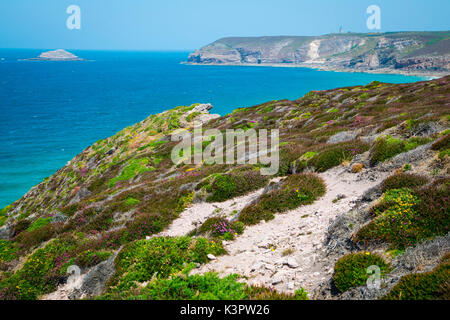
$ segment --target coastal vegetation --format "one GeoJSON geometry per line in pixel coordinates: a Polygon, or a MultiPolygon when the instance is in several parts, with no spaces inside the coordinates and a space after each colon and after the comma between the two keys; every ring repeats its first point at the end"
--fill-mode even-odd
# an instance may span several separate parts
{"type": "MultiPolygon", "coordinates": [[[[286,283],[274,281],[256,286],[247,284],[248,278],[238,274],[224,275],[207,272],[196,274],[202,266],[234,252],[226,252],[226,243],[236,243],[265,222],[272,223],[276,215],[299,213],[299,220],[316,213],[301,214],[312,205],[326,203],[326,212],[341,207],[348,208],[350,218],[333,234],[322,234],[328,240],[336,238],[347,246],[340,253],[332,278],[340,292],[349,292],[367,281],[366,267],[378,264],[386,278],[390,276],[392,262],[377,253],[388,249],[398,259],[427,241],[446,236],[449,230],[449,100],[449,77],[428,81],[397,85],[375,82],[368,85],[312,92],[296,100],[279,100],[241,109],[222,117],[209,115],[209,106],[198,104],[178,107],[146,119],[88,147],[65,166],[36,186],[20,199],[0,211],[0,299],[40,299],[57,291],[67,283],[69,266],[78,265],[84,274],[95,272],[97,266],[111,265],[111,270],[101,292],[87,298],[117,299],[306,299],[307,295],[298,282],[286,290],[286,283]],[[171,134],[182,129],[190,131],[199,119],[203,121],[203,129],[276,129],[280,130],[280,170],[276,176],[261,176],[262,164],[173,164],[171,154],[176,142],[171,140],[171,134]],[[343,175],[352,183],[365,183],[361,198],[354,202],[347,201],[336,184],[343,175]],[[189,220],[186,232],[170,236],[176,222],[200,207],[212,211],[189,220]],[[247,201],[241,206],[235,203],[238,196],[247,201]]],[[[448,274],[448,265],[443,262],[429,273],[409,272],[385,298],[446,298],[444,279],[448,274]]],[[[298,250],[290,246],[276,246],[265,243],[260,248],[287,260],[278,264],[280,268],[295,268],[298,250]]],[[[289,238],[297,239],[309,236],[308,231],[302,231],[289,238]]],[[[323,250],[333,250],[333,246],[327,243],[323,250]]]]}

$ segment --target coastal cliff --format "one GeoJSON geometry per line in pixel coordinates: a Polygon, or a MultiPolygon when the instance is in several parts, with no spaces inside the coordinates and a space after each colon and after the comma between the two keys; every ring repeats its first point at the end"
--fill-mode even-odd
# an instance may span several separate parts
{"type": "Polygon", "coordinates": [[[190,54],[187,63],[198,64],[252,65],[302,66],[326,70],[413,74],[424,75],[446,75],[450,73],[450,32],[444,31],[442,32],[402,32],[361,34],[357,33],[337,34],[330,34],[316,37],[302,36],[234,37],[220,39],[190,54]]]}
{"type": "MultiPolygon", "coordinates": [[[[311,92],[298,99],[272,101],[248,108],[241,108],[223,117],[210,114],[211,104],[180,106],[148,118],[88,147],[53,175],[45,179],[18,200],[0,211],[0,299],[74,299],[91,298],[116,299],[314,299],[449,299],[448,275],[450,244],[449,230],[450,106],[450,75],[441,79],[404,84],[371,83],[367,85],[311,92]],[[229,129],[279,129],[279,172],[273,176],[260,175],[261,164],[174,164],[170,157],[176,143],[170,138],[181,129],[191,131],[200,121],[205,129],[216,129],[214,136],[229,129]],[[381,285],[374,289],[368,288],[366,269],[375,265],[380,268],[381,285]],[[74,278],[67,272],[79,269],[80,274],[74,278]]],[[[199,149],[206,150],[210,143],[204,140],[199,149]]]]}

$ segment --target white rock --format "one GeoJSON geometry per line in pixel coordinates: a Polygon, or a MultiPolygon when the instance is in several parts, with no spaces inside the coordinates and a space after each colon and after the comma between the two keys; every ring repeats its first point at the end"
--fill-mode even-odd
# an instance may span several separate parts
{"type": "Polygon", "coordinates": [[[280,276],[275,276],[272,280],[272,285],[276,285],[283,282],[283,278],[280,276]]]}
{"type": "Polygon", "coordinates": [[[298,268],[299,266],[298,262],[293,258],[288,258],[286,264],[291,268],[298,268]]]}
{"type": "Polygon", "coordinates": [[[267,241],[263,241],[258,244],[259,249],[260,248],[269,249],[271,244],[270,242],[266,240],[267,241]]]}
{"type": "Polygon", "coordinates": [[[277,268],[275,266],[270,264],[266,264],[265,267],[267,270],[273,271],[277,268]]]}
{"type": "Polygon", "coordinates": [[[253,271],[261,269],[263,266],[264,268],[264,263],[260,262],[255,263],[251,268],[251,271],[253,271]]]}
{"type": "Polygon", "coordinates": [[[208,254],[207,257],[209,260],[216,260],[216,257],[214,255],[210,254],[208,254]]]}
{"type": "Polygon", "coordinates": [[[287,289],[289,290],[293,290],[295,288],[295,284],[293,282],[289,282],[287,285],[287,289]]]}

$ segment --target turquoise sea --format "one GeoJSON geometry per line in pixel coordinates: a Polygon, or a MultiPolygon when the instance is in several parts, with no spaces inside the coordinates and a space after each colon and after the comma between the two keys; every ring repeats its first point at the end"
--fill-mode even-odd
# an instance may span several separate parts
{"type": "Polygon", "coordinates": [[[78,153],[98,140],[112,135],[123,128],[142,120],[148,116],[181,105],[188,105],[199,102],[208,102],[214,105],[212,112],[224,115],[239,107],[250,106],[272,100],[299,98],[310,91],[370,83],[374,80],[395,83],[418,81],[422,78],[394,75],[325,72],[300,68],[212,66],[195,66],[179,64],[187,59],[188,52],[154,52],[70,51],[90,61],[78,62],[55,62],[19,61],[19,59],[35,57],[45,50],[0,50],[0,208],[22,197],[24,193],[63,166],[78,153]]]}

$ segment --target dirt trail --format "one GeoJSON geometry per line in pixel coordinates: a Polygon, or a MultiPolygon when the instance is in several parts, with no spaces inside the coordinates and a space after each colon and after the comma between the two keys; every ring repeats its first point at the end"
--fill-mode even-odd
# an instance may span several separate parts
{"type": "MultiPolygon", "coordinates": [[[[236,273],[249,277],[248,284],[263,284],[285,292],[292,292],[296,289],[302,287],[311,292],[319,284],[331,276],[334,262],[326,259],[324,243],[330,220],[349,211],[354,205],[355,201],[362,196],[364,192],[379,183],[386,177],[388,173],[380,173],[376,175],[370,175],[372,180],[368,179],[364,171],[358,174],[348,172],[348,168],[342,166],[330,170],[320,175],[327,184],[327,193],[313,204],[301,207],[284,214],[277,215],[274,220],[246,228],[245,233],[232,242],[225,242],[225,247],[229,254],[219,257],[215,260],[191,272],[200,274],[210,271],[218,272],[222,275],[236,273]],[[289,255],[282,257],[285,250],[292,251],[289,255]],[[334,202],[341,195],[346,197],[334,202]]],[[[180,221],[176,221],[169,235],[179,235],[186,234],[190,219],[208,215],[204,208],[210,209],[216,206],[227,206],[229,202],[220,204],[196,204],[181,215],[180,221]]],[[[255,198],[261,191],[233,200],[240,203],[239,207],[245,206],[244,200],[255,198]]]]}
{"type": "MultiPolygon", "coordinates": [[[[327,230],[331,220],[351,210],[357,199],[361,197],[364,192],[381,182],[388,174],[387,170],[383,172],[366,171],[356,174],[349,172],[348,167],[340,166],[318,175],[323,178],[327,186],[327,191],[325,195],[314,203],[276,216],[274,220],[246,228],[243,234],[233,241],[224,241],[224,247],[230,254],[218,257],[214,260],[193,270],[191,274],[202,274],[209,271],[219,272],[221,276],[235,273],[249,277],[246,283],[265,285],[284,292],[291,292],[302,287],[311,292],[322,282],[330,277],[333,271],[334,262],[325,257],[325,248],[324,244],[327,230]],[[283,252],[288,249],[292,252],[288,255],[283,257],[283,252]],[[332,202],[342,196],[341,200],[332,202]]],[[[201,225],[207,218],[218,214],[231,217],[263,193],[263,188],[247,195],[219,203],[198,203],[185,210],[167,229],[154,236],[179,236],[186,235],[196,227],[201,225]]],[[[66,300],[80,282],[82,277],[77,282],[63,285],[56,292],[40,297],[45,300],[66,300]]],[[[279,177],[271,181],[280,181],[279,177]]]]}
{"type": "MultiPolygon", "coordinates": [[[[254,200],[261,195],[264,189],[263,188],[244,196],[238,197],[222,202],[213,203],[203,202],[195,204],[181,213],[179,218],[173,221],[171,225],[165,230],[154,236],[180,236],[185,235],[201,224],[210,217],[219,215],[231,218],[242,209],[250,202],[254,200]]],[[[271,181],[276,181],[280,179],[275,179],[271,181]]]]}

